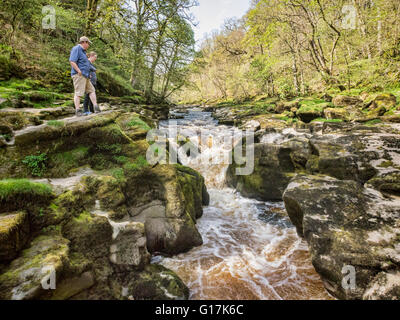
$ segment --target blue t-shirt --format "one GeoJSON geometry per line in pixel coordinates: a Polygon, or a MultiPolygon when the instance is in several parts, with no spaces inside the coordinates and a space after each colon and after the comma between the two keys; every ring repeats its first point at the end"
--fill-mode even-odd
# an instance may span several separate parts
{"type": "Polygon", "coordinates": [[[90,79],[91,83],[95,86],[97,83],[97,77],[96,72],[97,70],[91,62],[90,65],[90,79]]]}
{"type": "MultiPolygon", "coordinates": [[[[79,44],[72,48],[69,60],[76,63],[81,71],[83,76],[87,78],[89,78],[90,70],[90,66],[91,64],[88,58],[84,49],[79,44]]],[[[73,68],[71,68],[71,76],[73,76],[77,74],[76,70],[73,68]]]]}

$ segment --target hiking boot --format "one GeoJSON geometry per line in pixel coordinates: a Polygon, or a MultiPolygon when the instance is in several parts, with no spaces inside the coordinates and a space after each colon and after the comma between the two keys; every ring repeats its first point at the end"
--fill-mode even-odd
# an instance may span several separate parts
{"type": "Polygon", "coordinates": [[[94,112],[97,113],[101,113],[101,110],[99,106],[97,105],[95,106],[94,107],[94,112]]]}
{"type": "Polygon", "coordinates": [[[92,112],[84,112],[83,114],[84,116],[88,116],[92,114],[92,112]]]}
{"type": "Polygon", "coordinates": [[[79,109],[78,111],[77,109],[75,113],[76,117],[80,117],[84,115],[83,114],[81,110],[79,109]]]}

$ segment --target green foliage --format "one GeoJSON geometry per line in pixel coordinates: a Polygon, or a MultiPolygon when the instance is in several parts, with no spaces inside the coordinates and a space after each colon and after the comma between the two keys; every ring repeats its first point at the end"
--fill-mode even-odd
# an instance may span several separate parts
{"type": "Polygon", "coordinates": [[[0,180],[0,201],[4,201],[9,200],[17,194],[20,196],[31,196],[50,197],[52,193],[52,190],[50,186],[45,184],[33,182],[25,179],[8,179],[6,180],[0,180]]]}
{"type": "Polygon", "coordinates": [[[397,24],[398,18],[393,6],[396,1],[374,0],[374,5],[366,6],[356,1],[354,5],[357,11],[358,31],[363,28],[362,32],[357,32],[343,28],[344,17],[340,12],[346,1],[267,0],[251,1],[250,11],[240,20],[232,19],[226,22],[219,32],[215,32],[204,41],[192,64],[189,68],[188,84],[175,96],[178,102],[204,102],[233,99],[237,100],[258,95],[276,96],[285,99],[297,96],[305,96],[326,91],[333,95],[359,95],[363,92],[381,92],[386,89],[399,87],[400,52],[397,32],[390,28],[376,28],[379,24],[388,26],[397,24]]]}
{"type": "Polygon", "coordinates": [[[44,173],[46,170],[47,158],[47,154],[45,153],[40,153],[40,152],[36,155],[34,155],[26,156],[22,162],[24,164],[30,169],[32,176],[34,176],[41,177],[44,173]]]}

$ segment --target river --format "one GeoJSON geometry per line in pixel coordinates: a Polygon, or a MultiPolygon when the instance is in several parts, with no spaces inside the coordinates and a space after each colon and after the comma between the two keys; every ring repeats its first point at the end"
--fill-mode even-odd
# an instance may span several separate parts
{"type": "MultiPolygon", "coordinates": [[[[203,217],[198,220],[197,227],[203,238],[204,244],[186,253],[169,258],[157,256],[153,260],[176,272],[190,289],[190,299],[199,300],[259,300],[287,300],[332,299],[325,290],[319,276],[313,268],[306,243],[297,236],[295,229],[286,215],[283,203],[262,202],[243,197],[232,189],[226,187],[224,182],[228,164],[213,164],[203,160],[199,154],[196,158],[186,156],[185,152],[180,152],[180,162],[199,171],[205,178],[210,197],[210,205],[204,208],[203,217]]],[[[178,129],[180,134],[199,142],[202,156],[222,154],[229,152],[222,142],[224,136],[238,137],[240,133],[238,129],[220,125],[210,114],[199,109],[189,109],[182,119],[160,122],[160,129],[178,129]],[[207,139],[198,139],[200,130],[206,133],[207,139]]]]}

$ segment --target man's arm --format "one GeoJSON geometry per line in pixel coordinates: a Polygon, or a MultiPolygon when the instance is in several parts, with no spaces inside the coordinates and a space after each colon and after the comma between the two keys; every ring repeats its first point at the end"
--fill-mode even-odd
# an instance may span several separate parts
{"type": "Polygon", "coordinates": [[[77,64],[75,63],[77,62],[70,61],[70,63],[72,67],[81,77],[82,73],[77,64]]]}

